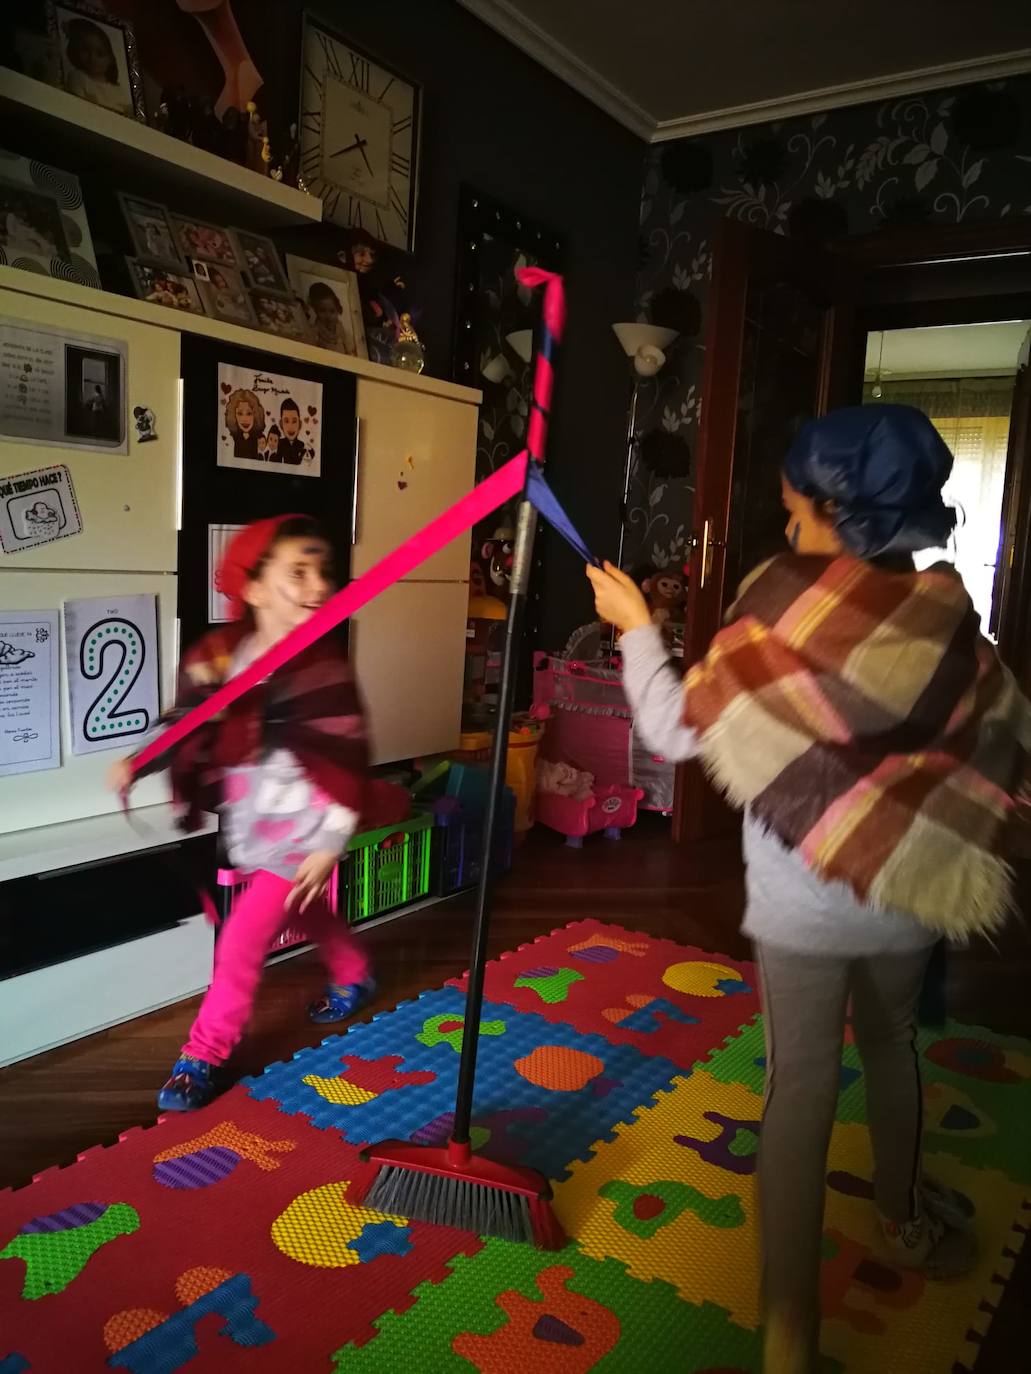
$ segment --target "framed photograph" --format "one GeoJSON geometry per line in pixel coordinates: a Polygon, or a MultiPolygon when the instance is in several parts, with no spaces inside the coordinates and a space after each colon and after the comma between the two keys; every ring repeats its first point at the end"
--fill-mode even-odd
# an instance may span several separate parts
{"type": "Polygon", "coordinates": [[[126,258],[137,297],[148,302],[164,305],[188,313],[203,315],[205,311],[199,293],[197,283],[190,276],[159,265],[146,263],[133,258],[126,258]]]}
{"type": "Polygon", "coordinates": [[[121,355],[115,352],[68,343],[65,347],[65,433],[70,437],[94,444],[122,445],[125,437],[125,400],[121,355]]]}
{"type": "MultiPolygon", "coordinates": [[[[6,317],[0,317],[0,436],[27,443],[127,454],[127,345],[120,340],[76,332],[63,325],[31,325],[6,317]]],[[[43,481],[36,492],[45,494],[43,481]]]]}
{"type": "Polygon", "coordinates": [[[255,312],[258,328],[269,333],[299,341],[310,342],[311,333],[303,306],[300,301],[289,295],[252,290],[249,294],[255,312]]]}
{"type": "Polygon", "coordinates": [[[48,26],[54,46],[59,55],[61,84],[66,91],[98,106],[145,123],[146,113],[133,25],[86,0],[47,0],[48,26]]]}
{"type": "Polygon", "coordinates": [[[196,260],[193,264],[199,295],[206,311],[211,317],[225,322],[254,327],[256,323],[256,318],[240,273],[234,268],[219,266],[196,260]]]}
{"type": "Polygon", "coordinates": [[[43,163],[0,150],[0,263],[99,288],[101,284],[80,185],[75,176],[43,163]]]}
{"type": "Polygon", "coordinates": [[[236,246],[238,264],[243,268],[250,287],[256,290],[289,294],[289,286],[281,264],[279,253],[274,243],[266,237],[244,230],[230,230],[236,246]]]}
{"type": "Polygon", "coordinates": [[[179,269],[185,265],[177,247],[170,216],[167,210],[162,204],[119,193],[118,198],[136,254],[141,258],[179,269]]]}
{"type": "Polygon", "coordinates": [[[320,382],[276,374],[266,370],[220,363],[217,370],[218,444],[217,465],[283,475],[317,477],[321,476],[321,427],[324,390],[320,382]]]}
{"type": "Polygon", "coordinates": [[[329,265],[287,254],[287,270],[290,283],[296,295],[305,305],[314,342],[318,346],[353,357],[368,358],[357,274],[342,267],[329,265]]]}
{"type": "Polygon", "coordinates": [[[172,223],[178,247],[183,258],[196,259],[226,267],[236,268],[238,264],[233,242],[227,230],[204,222],[173,216],[172,223]]]}

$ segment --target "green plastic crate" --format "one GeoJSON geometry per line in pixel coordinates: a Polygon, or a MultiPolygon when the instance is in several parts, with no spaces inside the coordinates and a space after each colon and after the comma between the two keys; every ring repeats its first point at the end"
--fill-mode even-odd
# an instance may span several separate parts
{"type": "Polygon", "coordinates": [[[350,843],[345,867],[346,913],[348,924],[355,925],[408,904],[431,893],[433,817],[429,812],[416,814],[406,821],[354,836],[350,843]],[[392,839],[393,843],[385,848],[383,843],[392,839]]]}

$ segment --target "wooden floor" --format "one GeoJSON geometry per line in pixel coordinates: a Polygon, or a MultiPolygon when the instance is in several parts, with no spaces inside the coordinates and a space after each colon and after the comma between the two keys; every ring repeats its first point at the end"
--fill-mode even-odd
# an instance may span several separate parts
{"type": "MultiPolygon", "coordinates": [[[[564,848],[557,836],[539,830],[530,835],[499,895],[490,946],[492,957],[577,918],[596,917],[731,955],[748,956],[748,945],[739,932],[743,892],[734,848],[713,846],[692,855],[670,845],[666,823],[646,816],[618,845],[597,838],[578,853],[564,848]]],[[[45,1168],[69,1163],[90,1146],[114,1143],[121,1131],[155,1121],[155,1094],[183,1041],[197,1004],[195,999],[0,1071],[0,1187],[23,1185],[45,1168]]],[[[471,914],[466,898],[368,931],[380,983],[380,995],[368,1015],[436,985],[466,968],[471,914]]],[[[1014,923],[996,950],[983,943],[949,958],[949,1009],[951,1016],[1031,1038],[1031,940],[1024,922],[1014,923]]],[[[320,986],[316,961],[310,953],[268,969],[252,1028],[231,1068],[238,1075],[255,1072],[305,1046],[318,1044],[326,1032],[304,1020],[303,1004],[320,986]]],[[[1012,1374],[1029,1368],[1027,1351],[1031,1338],[1031,1244],[1025,1250],[977,1364],[975,1374],[1012,1374]]]]}

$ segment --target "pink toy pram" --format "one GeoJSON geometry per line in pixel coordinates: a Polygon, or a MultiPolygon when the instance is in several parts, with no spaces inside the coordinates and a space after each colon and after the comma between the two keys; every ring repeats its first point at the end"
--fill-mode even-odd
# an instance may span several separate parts
{"type": "Polygon", "coordinates": [[[644,794],[642,789],[616,784],[596,785],[592,795],[582,800],[572,797],[540,790],[536,793],[536,820],[567,836],[566,842],[570,847],[581,848],[584,835],[602,831],[608,839],[620,839],[622,830],[636,823],[638,806],[644,794]]]}
{"type": "Polygon", "coordinates": [[[541,744],[540,755],[554,762],[565,762],[594,775],[600,788],[613,784],[641,791],[640,809],[672,813],[675,766],[648,749],[633,729],[632,714],[624,693],[619,669],[601,663],[567,659],[538,651],[534,656],[534,704],[551,708],[549,723],[541,744]]]}

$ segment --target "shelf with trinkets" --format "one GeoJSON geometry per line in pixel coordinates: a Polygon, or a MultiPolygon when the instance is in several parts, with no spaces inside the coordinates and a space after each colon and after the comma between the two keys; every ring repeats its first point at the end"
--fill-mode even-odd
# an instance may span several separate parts
{"type": "Polygon", "coordinates": [[[160,177],[163,184],[186,195],[202,195],[206,203],[225,207],[227,221],[233,209],[253,227],[272,227],[318,223],[324,218],[321,199],[173,137],[138,120],[86,102],[70,93],[0,66],[0,128],[19,130],[19,140],[35,146],[44,140],[52,146],[59,139],[62,167],[86,166],[101,159],[115,184],[130,186],[138,176],[160,177]]]}

